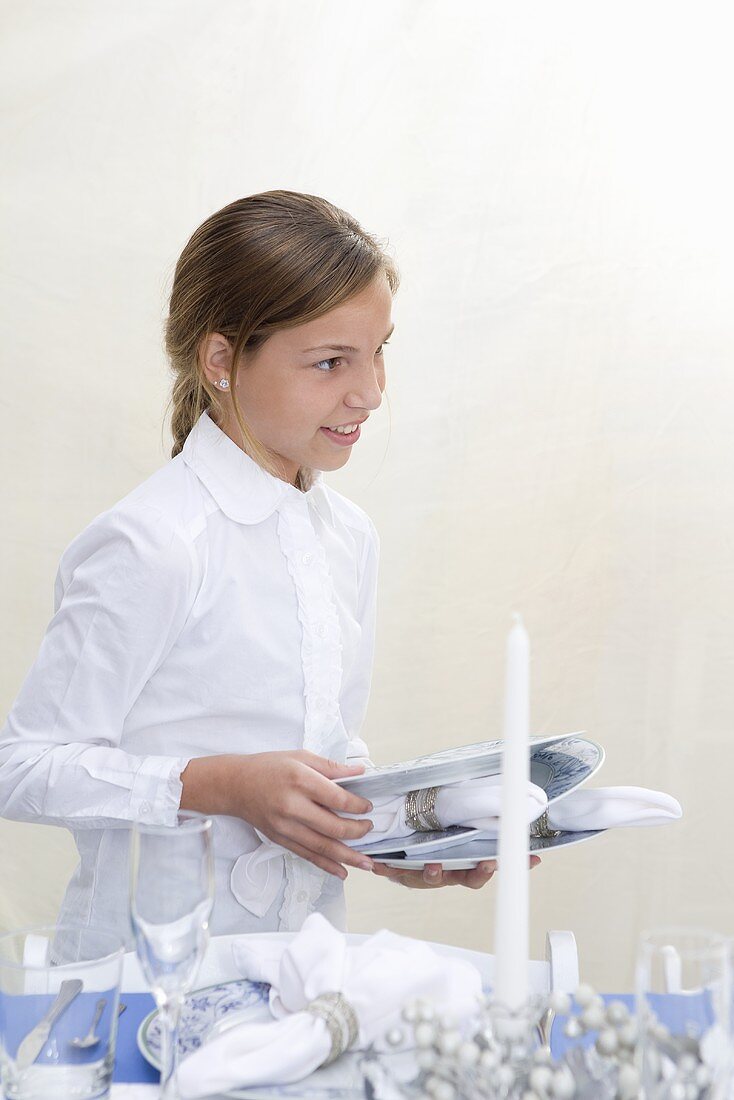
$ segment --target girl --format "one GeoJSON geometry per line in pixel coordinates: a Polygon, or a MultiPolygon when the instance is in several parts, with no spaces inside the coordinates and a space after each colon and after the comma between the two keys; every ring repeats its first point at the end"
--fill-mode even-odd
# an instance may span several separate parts
{"type": "Polygon", "coordinates": [[[190,238],[176,266],[165,343],[173,369],[172,460],[93,522],[63,552],[55,585],[55,613],[0,736],[0,811],[6,818],[66,826],[74,833],[80,860],[65,895],[59,920],[104,925],[130,943],[126,868],[129,824],[136,819],[169,825],[180,806],[215,815],[216,898],[213,933],[299,928],[309,911],[320,910],[338,927],[344,927],[343,881],[347,866],[373,870],[409,885],[484,884],[494,865],[450,874],[388,871],[342,843],[365,836],[372,824],[339,815],[369,813],[371,805],[332,781],[362,771],[368,759],[359,733],[367,703],[372,668],[378,542],[367,514],[324,484],[321,473],[343,467],[370,414],[379,407],[385,383],[384,346],[392,332],[391,305],[400,280],[393,262],[351,216],[317,196],[275,190],[237,200],[207,219],[190,238]],[[256,830],[285,851],[281,859],[266,863],[269,882],[252,885],[247,866],[261,841],[256,830]]]}

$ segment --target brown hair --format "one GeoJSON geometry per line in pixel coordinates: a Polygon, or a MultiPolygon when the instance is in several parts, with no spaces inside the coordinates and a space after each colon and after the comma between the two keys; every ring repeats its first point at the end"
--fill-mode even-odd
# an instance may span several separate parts
{"type": "Polygon", "coordinates": [[[221,400],[229,400],[241,432],[244,451],[274,476],[282,476],[269,452],[247,427],[235,397],[236,377],[243,353],[257,351],[273,332],[316,319],[361,291],[383,272],[394,295],[399,285],[399,271],[378,238],[364,230],[351,215],[318,196],[285,190],[272,190],[237,199],[208,218],[193,232],[176,265],[165,330],[165,346],[174,376],[171,402],[172,457],[178,454],[201,413],[206,410],[220,424],[221,400]],[[226,396],[214,388],[203,372],[200,353],[205,336],[214,332],[224,335],[234,347],[229,390],[226,396]]]}

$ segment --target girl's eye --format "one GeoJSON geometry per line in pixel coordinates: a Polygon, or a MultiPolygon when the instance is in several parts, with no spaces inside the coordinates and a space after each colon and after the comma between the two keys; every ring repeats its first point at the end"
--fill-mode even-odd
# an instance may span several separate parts
{"type": "MultiPolygon", "coordinates": [[[[328,359],[324,359],[312,365],[322,373],[331,373],[336,368],[331,364],[336,364],[341,360],[337,357],[328,359]]],[[[378,349],[376,353],[378,355],[382,355],[384,347],[388,345],[390,341],[385,341],[378,349]]]]}

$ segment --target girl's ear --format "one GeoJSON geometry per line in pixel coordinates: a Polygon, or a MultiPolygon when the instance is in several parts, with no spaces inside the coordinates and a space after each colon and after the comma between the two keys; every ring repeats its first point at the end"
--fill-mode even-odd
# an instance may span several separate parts
{"type": "Polygon", "coordinates": [[[225,337],[218,333],[208,333],[202,340],[199,347],[199,356],[202,368],[208,381],[213,385],[217,385],[222,376],[229,373],[232,360],[232,348],[230,343],[225,337]]]}

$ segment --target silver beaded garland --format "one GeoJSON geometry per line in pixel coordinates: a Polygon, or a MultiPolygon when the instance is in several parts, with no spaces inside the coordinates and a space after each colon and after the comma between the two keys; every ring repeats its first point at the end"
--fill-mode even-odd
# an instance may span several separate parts
{"type": "Polygon", "coordinates": [[[398,1047],[402,1045],[404,1041],[404,1034],[402,1030],[398,1028],[393,1028],[386,1034],[386,1042],[392,1047],[398,1047]]]}
{"type": "MultiPolygon", "coordinates": [[[[400,1015],[412,1035],[419,1075],[409,1084],[393,1082],[396,1094],[410,1100],[465,1100],[588,1100],[603,1096],[621,1100],[639,1100],[641,1080],[634,1060],[639,1031],[637,1021],[622,1001],[605,1002],[587,983],[577,989],[573,999],[566,993],[553,993],[517,1014],[502,1014],[493,1001],[484,997],[470,1028],[460,1026],[424,999],[407,1004],[400,1015]],[[547,1008],[566,1017],[563,1034],[574,1040],[594,1034],[594,1043],[587,1049],[576,1045],[561,1062],[556,1062],[547,1046],[536,1046],[535,1022],[547,1008]],[[498,1019],[508,1026],[498,1030],[498,1019]]],[[[660,1022],[652,1021],[646,1029],[657,1044],[658,1079],[665,1082],[667,1100],[701,1100],[708,1095],[713,1077],[697,1042],[677,1039],[660,1022]]],[[[401,1029],[392,1028],[385,1038],[393,1049],[404,1044],[406,1037],[401,1029]]]]}

